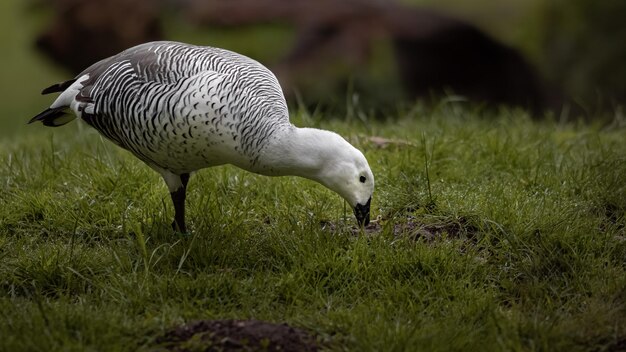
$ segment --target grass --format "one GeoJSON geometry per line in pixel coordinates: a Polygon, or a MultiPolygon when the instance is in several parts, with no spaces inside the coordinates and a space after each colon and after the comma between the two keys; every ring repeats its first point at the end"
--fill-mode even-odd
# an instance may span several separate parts
{"type": "Polygon", "coordinates": [[[608,126],[532,121],[523,112],[503,110],[493,114],[446,102],[430,110],[420,105],[382,121],[369,120],[363,113],[328,120],[296,110],[293,117],[297,124],[336,130],[365,152],[377,182],[372,215],[382,224],[380,233],[356,234],[351,230],[353,219],[338,196],[309,181],[295,178],[265,178],[229,166],[204,170],[191,177],[187,216],[193,235],[186,237],[173,235],[169,226],[173,212],[165,185],[157,174],[89,129],[73,124],[55,130],[32,125],[28,132],[4,140],[0,145],[0,331],[0,350],[148,350],[154,348],[154,338],[170,327],[195,319],[250,318],[287,323],[317,332],[331,350],[388,351],[415,350],[588,350],[607,351],[624,349],[626,332],[626,126],[619,114],[608,126]],[[409,143],[392,143],[381,149],[367,137],[380,136],[409,143]],[[432,237],[418,236],[425,229],[438,229],[432,237]],[[323,227],[319,223],[330,222],[337,226],[323,227]]]}
{"type": "MultiPolygon", "coordinates": [[[[365,152],[375,173],[377,186],[372,211],[382,231],[356,235],[351,228],[354,220],[338,196],[309,181],[293,178],[264,178],[230,167],[202,170],[191,179],[187,214],[192,236],[174,236],[169,226],[173,212],[166,188],[159,176],[128,154],[76,123],[55,130],[24,123],[50,103],[50,98],[36,95],[43,87],[68,77],[34,54],[30,42],[41,19],[24,13],[21,1],[0,1],[0,15],[6,28],[21,28],[0,33],[6,48],[0,73],[0,202],[0,351],[154,350],[154,338],[170,328],[194,319],[253,318],[305,327],[319,334],[331,350],[379,351],[422,350],[532,350],[615,351],[626,348],[626,128],[620,112],[609,125],[532,121],[521,111],[490,113],[453,103],[390,113],[384,120],[374,120],[350,103],[346,116],[318,116],[295,110],[292,117],[297,124],[337,130],[365,152]],[[408,143],[392,143],[383,148],[367,139],[374,135],[408,143]]],[[[171,38],[196,42],[208,39],[190,28],[166,23],[171,38]]],[[[245,42],[232,44],[256,57],[263,56],[262,48],[245,42]]],[[[210,42],[233,42],[226,32],[211,32],[210,42]]],[[[270,28],[258,35],[271,38],[281,34],[280,28],[270,28]]]]}

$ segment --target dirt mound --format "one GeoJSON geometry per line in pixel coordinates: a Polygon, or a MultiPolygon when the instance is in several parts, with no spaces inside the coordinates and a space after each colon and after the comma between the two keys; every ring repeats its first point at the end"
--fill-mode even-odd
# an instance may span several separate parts
{"type": "Polygon", "coordinates": [[[318,351],[319,347],[315,336],[301,329],[291,327],[285,324],[276,324],[254,320],[205,320],[194,322],[172,329],[156,341],[159,346],[170,351],[255,351],[318,351]]]}
{"type": "MultiPolygon", "coordinates": [[[[433,222],[429,223],[424,222],[414,216],[408,215],[406,221],[402,221],[392,224],[392,232],[395,237],[405,236],[416,240],[422,239],[429,243],[445,235],[451,238],[456,238],[473,239],[479,230],[469,219],[461,217],[457,218],[443,218],[433,222]]],[[[339,224],[331,221],[322,221],[320,224],[322,228],[332,231],[337,231],[342,226],[348,227],[353,234],[358,235],[363,232],[367,235],[373,235],[382,232],[383,226],[378,220],[374,220],[362,229],[353,225],[346,225],[344,222],[339,224]]]]}

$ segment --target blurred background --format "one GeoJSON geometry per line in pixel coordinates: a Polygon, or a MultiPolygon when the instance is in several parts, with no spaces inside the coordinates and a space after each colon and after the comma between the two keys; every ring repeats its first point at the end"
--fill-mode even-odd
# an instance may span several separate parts
{"type": "Polygon", "coordinates": [[[614,111],[626,101],[626,0],[511,0],[498,2],[483,0],[82,0],[1,0],[0,5],[2,50],[0,70],[0,138],[24,132],[28,119],[48,106],[54,98],[39,96],[40,91],[53,83],[71,78],[92,63],[136,44],[154,40],[173,40],[230,49],[254,58],[272,69],[278,76],[290,104],[342,114],[348,106],[355,105],[379,117],[420,100],[428,104],[450,96],[487,108],[503,105],[528,109],[538,119],[548,111],[565,118],[591,117],[614,111]]]}

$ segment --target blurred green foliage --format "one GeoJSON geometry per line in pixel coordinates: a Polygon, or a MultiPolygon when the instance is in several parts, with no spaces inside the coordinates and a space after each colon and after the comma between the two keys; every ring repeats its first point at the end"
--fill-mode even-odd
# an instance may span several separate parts
{"type": "Polygon", "coordinates": [[[591,0],[511,0],[500,2],[481,0],[464,1],[458,0],[404,0],[405,3],[439,9],[468,20],[498,39],[509,45],[519,49],[533,62],[547,80],[564,91],[564,93],[583,107],[589,109],[612,109],[616,106],[626,104],[626,1],[620,0],[595,1],[591,0]]]}
{"type": "Polygon", "coordinates": [[[2,51],[0,58],[0,138],[26,130],[26,122],[50,103],[50,98],[39,95],[40,91],[51,83],[67,78],[67,73],[54,66],[44,58],[36,54],[33,43],[33,39],[37,30],[43,23],[43,19],[40,15],[34,17],[27,12],[26,2],[15,0],[0,1],[0,21],[1,25],[0,40],[2,51]]]}
{"type": "Polygon", "coordinates": [[[542,25],[543,44],[545,48],[544,69],[576,99],[584,106],[596,106],[622,104],[626,103],[626,0],[605,0],[601,1],[583,0],[553,0],[547,2],[542,25]]]}
{"type": "MultiPolygon", "coordinates": [[[[532,63],[536,65],[545,78],[592,112],[598,107],[610,110],[626,101],[626,0],[607,0],[599,2],[588,0],[540,0],[495,2],[484,0],[463,1],[457,0],[405,0],[406,3],[437,9],[469,21],[506,44],[522,50],[532,63]]],[[[0,38],[3,53],[0,57],[0,138],[26,130],[25,122],[49,103],[51,98],[38,95],[41,89],[52,83],[66,79],[71,76],[35,51],[33,43],[35,35],[45,26],[51,14],[44,11],[33,11],[29,1],[5,0],[0,3],[0,38]]],[[[314,75],[312,81],[304,82],[313,88],[305,94],[308,102],[315,102],[324,95],[329,105],[342,109],[355,102],[364,106],[379,107],[381,101],[395,108],[402,97],[395,71],[389,43],[382,40],[374,44],[373,55],[375,63],[354,70],[349,63],[342,62],[330,63],[314,75]],[[331,82],[331,76],[343,73],[343,79],[331,82]],[[376,95],[376,102],[369,99],[376,95]]],[[[280,25],[267,25],[234,29],[224,28],[200,28],[186,22],[185,18],[168,10],[163,16],[163,23],[167,39],[177,40],[222,47],[237,51],[270,65],[278,61],[289,49],[295,37],[292,28],[280,25]]]]}

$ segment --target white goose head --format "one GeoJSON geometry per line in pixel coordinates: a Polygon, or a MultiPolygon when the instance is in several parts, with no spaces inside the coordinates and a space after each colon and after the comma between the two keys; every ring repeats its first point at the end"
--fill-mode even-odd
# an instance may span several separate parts
{"type": "Polygon", "coordinates": [[[342,137],[334,132],[310,128],[294,128],[287,131],[281,138],[277,138],[272,145],[265,149],[262,158],[264,163],[272,170],[263,172],[274,175],[294,175],[304,177],[318,182],[335,192],[347,201],[353,209],[359,225],[368,225],[370,218],[370,205],[374,187],[374,176],[364,155],[342,137]]]}
{"type": "Polygon", "coordinates": [[[364,226],[368,224],[370,220],[370,205],[372,196],[374,189],[374,176],[364,155],[341,137],[335,134],[336,138],[334,142],[339,148],[325,157],[318,174],[314,179],[343,197],[353,209],[358,223],[364,226]]]}

